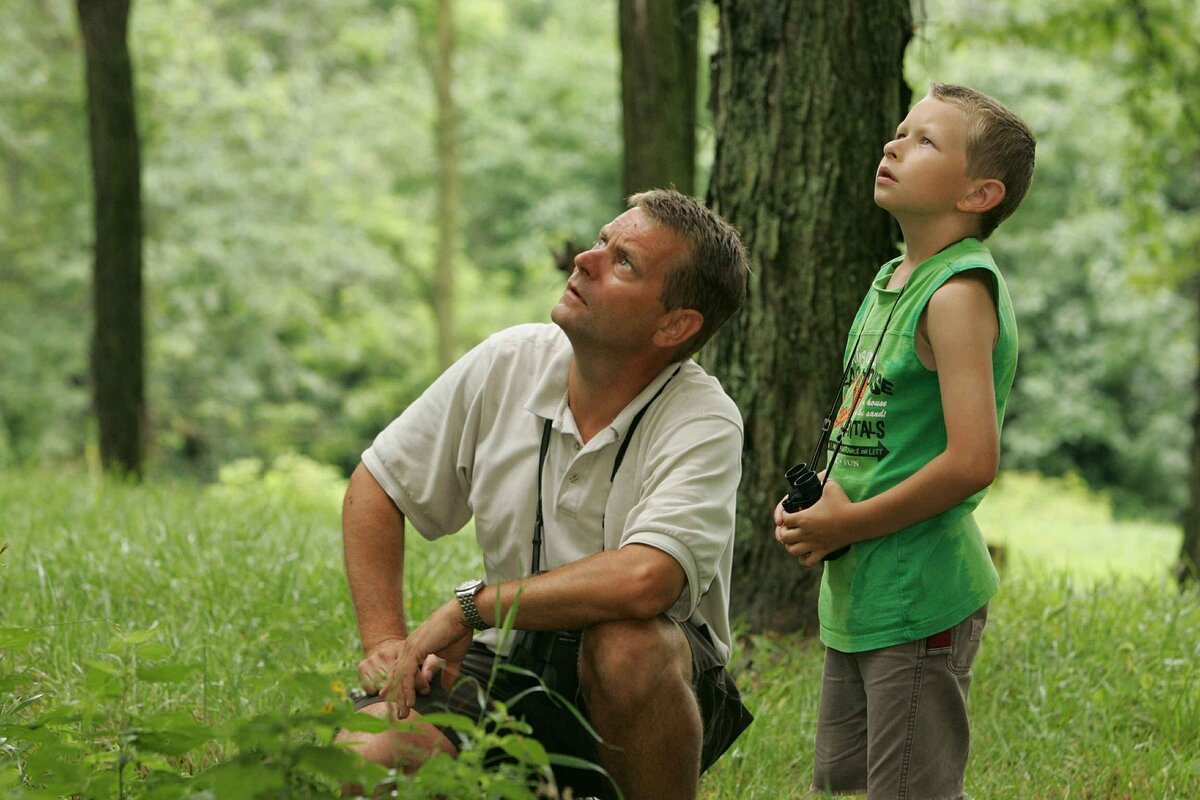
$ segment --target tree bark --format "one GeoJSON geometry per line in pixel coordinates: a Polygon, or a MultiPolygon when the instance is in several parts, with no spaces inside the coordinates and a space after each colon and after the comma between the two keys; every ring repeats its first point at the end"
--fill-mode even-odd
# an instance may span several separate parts
{"type": "Polygon", "coordinates": [[[698,14],[699,0],[620,0],[619,13],[624,151],[623,190],[626,196],[648,189],[670,187],[689,195],[694,193],[698,14]]]}
{"type": "Polygon", "coordinates": [[[93,176],[95,241],[93,291],[94,323],[91,358],[94,408],[98,420],[101,459],[104,466],[140,475],[144,452],[144,335],[143,331],[141,169],[131,61],[127,40],[130,0],[77,0],[76,5],[84,44],[89,134],[93,176]]]}
{"type": "MultiPolygon", "coordinates": [[[[1181,585],[1200,580],[1200,407],[1193,412],[1191,420],[1191,463],[1189,479],[1189,504],[1183,515],[1183,538],[1177,566],[1177,578],[1181,585]]],[[[1188,289],[1197,308],[1200,318],[1200,282],[1194,279],[1188,282],[1188,289]]],[[[1194,376],[1195,396],[1200,398],[1200,371],[1194,376]]]]}
{"type": "Polygon", "coordinates": [[[820,423],[837,389],[848,326],[878,267],[896,252],[892,219],[873,203],[873,180],[883,147],[908,106],[909,92],[902,76],[903,55],[913,28],[908,0],[793,2],[786,0],[721,0],[719,53],[714,57],[713,97],[716,151],[707,202],[743,233],[753,266],[747,305],[725,326],[703,356],[743,410],[746,434],[733,579],[733,611],[756,629],[813,631],[820,570],[806,570],[782,550],[773,538],[773,509],[787,490],[782,472],[808,457],[818,439],[820,423]]]}
{"type": "Polygon", "coordinates": [[[439,370],[446,370],[456,358],[455,335],[455,262],[458,246],[461,183],[458,134],[458,113],[453,94],[454,13],[452,0],[438,0],[436,15],[436,53],[432,64],[437,102],[436,141],[439,169],[437,200],[438,215],[437,226],[438,234],[437,257],[432,284],[432,296],[437,335],[437,355],[439,370]]]}

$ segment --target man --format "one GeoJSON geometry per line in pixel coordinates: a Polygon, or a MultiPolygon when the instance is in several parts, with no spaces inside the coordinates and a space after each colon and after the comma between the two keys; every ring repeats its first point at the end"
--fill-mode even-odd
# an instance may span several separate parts
{"type": "MultiPolygon", "coordinates": [[[[580,255],[549,325],[521,325],[494,335],[456,363],[376,439],[350,481],[343,514],[345,561],[365,654],[359,668],[365,713],[411,720],[441,708],[477,716],[475,681],[486,686],[498,646],[502,655],[547,676],[554,689],[576,702],[605,743],[598,744],[544,693],[530,693],[509,710],[525,718],[548,749],[582,757],[602,765],[629,799],[695,798],[699,776],[751,721],[725,668],[729,653],[728,592],[742,435],[740,414],[718,384],[689,358],[736,309],[746,294],[747,262],[736,231],[694,200],[677,192],[658,190],[633,196],[629,209],[603,228],[592,248],[580,255]],[[408,633],[402,602],[403,528],[405,517],[429,540],[457,531],[473,516],[487,575],[462,583],[424,623],[408,633]],[[500,643],[498,625],[514,607],[518,644],[500,643]]],[[[436,753],[457,753],[454,733],[419,723],[415,731],[395,729],[379,734],[342,733],[370,761],[413,769],[436,753]]],[[[610,795],[610,783],[588,771],[562,770],[556,779],[580,795],[610,795]]],[[[509,672],[498,672],[491,698],[504,701],[530,684],[509,672]]]]}

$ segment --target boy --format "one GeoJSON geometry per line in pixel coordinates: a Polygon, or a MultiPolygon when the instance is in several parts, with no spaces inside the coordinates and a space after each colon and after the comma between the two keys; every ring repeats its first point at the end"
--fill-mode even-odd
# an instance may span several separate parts
{"type": "Polygon", "coordinates": [[[917,800],[961,799],[969,745],[967,694],[990,599],[999,581],[972,513],[998,469],[1000,423],[1017,362],[1016,325],[1007,289],[983,241],[1023,200],[1033,172],[1035,140],[1025,123],[995,100],[969,88],[934,83],[928,95],[914,106],[885,147],[875,180],[874,201],[898,219],[906,245],[905,254],[883,265],[857,315],[849,334],[845,394],[830,444],[830,476],[819,503],[793,514],[775,508],[776,538],[806,566],[817,566],[825,555],[852,544],[846,556],[827,562],[820,592],[821,639],[827,647],[814,760],[813,791],[917,800]]]}

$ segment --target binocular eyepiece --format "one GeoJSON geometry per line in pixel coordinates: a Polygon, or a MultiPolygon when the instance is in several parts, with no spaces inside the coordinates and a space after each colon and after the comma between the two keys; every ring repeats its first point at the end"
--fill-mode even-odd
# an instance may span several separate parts
{"type": "MultiPolygon", "coordinates": [[[[790,487],[788,494],[782,503],[783,510],[790,513],[810,507],[820,500],[823,493],[823,485],[816,472],[804,462],[794,466],[785,472],[785,477],[790,487]]],[[[827,561],[835,560],[845,555],[849,549],[849,545],[827,554],[822,560],[827,561]]]]}

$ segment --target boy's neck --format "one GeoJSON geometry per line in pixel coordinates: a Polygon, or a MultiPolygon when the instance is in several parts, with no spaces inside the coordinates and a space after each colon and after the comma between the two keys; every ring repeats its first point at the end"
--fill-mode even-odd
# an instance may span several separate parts
{"type": "Polygon", "coordinates": [[[943,218],[939,220],[922,220],[918,222],[900,222],[905,244],[905,255],[903,261],[896,268],[892,283],[899,285],[919,265],[949,246],[969,237],[978,236],[978,219],[974,215],[967,217],[943,218]]]}

